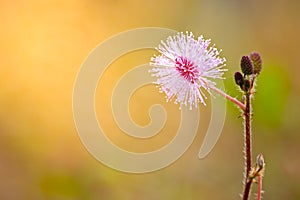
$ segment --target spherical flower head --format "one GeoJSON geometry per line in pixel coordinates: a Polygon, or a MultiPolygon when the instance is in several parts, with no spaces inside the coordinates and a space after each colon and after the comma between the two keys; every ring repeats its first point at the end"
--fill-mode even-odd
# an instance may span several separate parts
{"type": "Polygon", "coordinates": [[[225,58],[219,57],[220,52],[212,45],[210,45],[210,39],[205,40],[202,35],[196,39],[195,39],[192,33],[179,33],[174,36],[169,36],[165,42],[162,41],[160,45],[156,48],[161,54],[151,58],[150,65],[154,67],[149,71],[152,75],[157,78],[156,84],[160,87],[160,91],[165,93],[167,97],[167,101],[175,99],[175,103],[179,103],[181,109],[182,105],[189,106],[191,110],[193,106],[197,107],[199,102],[205,104],[206,97],[202,89],[206,90],[210,95],[210,87],[215,86],[214,79],[221,79],[225,69],[222,68],[225,66],[225,58]]]}

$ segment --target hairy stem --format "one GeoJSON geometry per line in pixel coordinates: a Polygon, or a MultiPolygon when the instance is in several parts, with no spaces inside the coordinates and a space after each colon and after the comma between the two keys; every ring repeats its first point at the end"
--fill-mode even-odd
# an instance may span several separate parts
{"type": "Polygon", "coordinates": [[[222,96],[229,100],[235,104],[244,111],[246,110],[246,108],[244,104],[235,98],[230,96],[230,95],[227,94],[223,91],[213,86],[209,86],[209,88],[222,96]]]}
{"type": "Polygon", "coordinates": [[[244,189],[243,200],[247,200],[249,196],[252,180],[249,180],[249,176],[251,169],[251,126],[251,100],[250,95],[248,92],[246,95],[246,108],[244,112],[245,118],[245,166],[246,164],[245,171],[245,178],[244,183],[245,188],[244,189]]]}
{"type": "Polygon", "coordinates": [[[251,112],[250,114],[251,110],[250,105],[251,104],[250,99],[250,95],[248,94],[246,94],[246,109],[244,113],[245,115],[245,144],[246,162],[246,178],[248,177],[251,169],[251,112]]]}
{"type": "Polygon", "coordinates": [[[251,179],[250,181],[250,179],[246,181],[245,186],[243,197],[243,200],[248,200],[249,195],[251,187],[252,181],[254,180],[251,179]]]}
{"type": "Polygon", "coordinates": [[[258,181],[258,189],[257,196],[257,200],[261,200],[262,192],[262,175],[260,175],[257,177],[258,181]]]}

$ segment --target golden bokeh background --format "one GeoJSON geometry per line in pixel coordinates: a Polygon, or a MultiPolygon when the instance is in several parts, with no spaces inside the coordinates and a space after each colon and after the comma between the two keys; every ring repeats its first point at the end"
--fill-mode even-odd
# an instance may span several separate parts
{"type": "MultiPolygon", "coordinates": [[[[135,28],[152,26],[174,29],[180,31],[191,31],[196,35],[203,34],[223,49],[222,55],[226,57],[228,69],[225,82],[227,92],[234,96],[239,96],[231,75],[238,69],[240,57],[253,51],[259,51],[263,57],[264,69],[258,80],[258,89],[254,100],[253,131],[254,156],[263,151],[267,165],[264,181],[265,199],[300,199],[300,161],[299,156],[300,130],[300,85],[298,76],[300,72],[298,57],[300,44],[299,1],[295,0],[255,1],[218,1],[192,0],[182,1],[95,0],[9,1],[3,0],[0,7],[0,53],[1,57],[0,90],[0,199],[103,199],[107,200],[156,199],[166,200],[199,199],[238,199],[242,190],[243,166],[243,152],[242,120],[238,118],[239,112],[232,104],[228,102],[226,123],[220,139],[212,152],[204,160],[199,160],[197,155],[209,121],[209,107],[201,106],[201,124],[196,139],[189,150],[177,162],[166,168],[152,173],[137,175],[122,173],[108,168],[92,157],[83,146],[75,129],[72,112],[72,92],[75,79],[81,64],[88,55],[99,43],[120,32],[135,28]]],[[[113,63],[99,84],[108,84],[105,91],[97,91],[97,101],[99,108],[109,100],[111,89],[121,75],[135,65],[147,63],[154,51],[147,50],[130,54],[113,63]]],[[[146,151],[161,147],[174,136],[174,131],[178,126],[178,107],[170,103],[164,104],[171,114],[164,131],[147,146],[144,142],[132,141],[118,133],[109,136],[114,142],[123,147],[135,151],[146,151]]],[[[131,115],[137,124],[146,125],[149,121],[147,110],[155,101],[163,101],[163,95],[155,92],[155,86],[148,86],[136,92],[130,102],[131,115]]],[[[105,107],[104,113],[98,113],[98,121],[103,117],[108,121],[107,128],[114,128],[109,107],[105,107]]]]}

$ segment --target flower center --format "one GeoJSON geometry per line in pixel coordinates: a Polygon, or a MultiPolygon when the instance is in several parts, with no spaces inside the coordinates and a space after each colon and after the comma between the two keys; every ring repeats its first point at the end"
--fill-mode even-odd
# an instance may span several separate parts
{"type": "Polygon", "coordinates": [[[199,73],[197,65],[196,65],[191,61],[188,60],[188,59],[181,57],[179,57],[175,59],[175,63],[176,69],[180,74],[180,75],[193,84],[196,80],[198,80],[200,74],[199,73]]]}

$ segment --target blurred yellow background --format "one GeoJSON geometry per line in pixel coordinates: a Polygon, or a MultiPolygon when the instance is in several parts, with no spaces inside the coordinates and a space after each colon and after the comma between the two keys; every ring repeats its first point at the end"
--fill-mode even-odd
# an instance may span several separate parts
{"type": "MultiPolygon", "coordinates": [[[[300,199],[300,161],[299,157],[300,131],[300,84],[298,76],[300,72],[299,59],[300,34],[299,15],[300,2],[295,0],[255,1],[206,1],[202,0],[172,1],[104,0],[70,1],[7,1],[3,0],[0,7],[0,53],[1,57],[0,88],[0,199],[94,199],[117,200],[141,199],[145,200],[160,199],[180,200],[185,199],[238,199],[242,189],[243,170],[242,135],[242,120],[238,118],[239,111],[229,103],[225,127],[219,141],[207,158],[199,160],[197,156],[205,131],[200,130],[191,148],[176,162],[169,167],[153,173],[138,175],[122,173],[108,168],[92,157],[82,145],[74,125],[72,113],[72,91],[76,75],[82,62],[97,45],[115,34],[133,28],[153,26],[169,28],[181,31],[192,31],[196,36],[203,34],[223,49],[222,55],[227,58],[226,89],[233,96],[239,95],[232,78],[233,73],[238,70],[240,57],[253,51],[259,51],[263,57],[264,69],[258,81],[258,89],[254,101],[253,132],[254,156],[263,151],[266,162],[266,172],[264,180],[265,199],[300,199]]],[[[130,107],[134,120],[142,125],[147,123],[147,109],[154,99],[163,100],[163,95],[153,93],[153,98],[145,103],[137,101],[143,97],[143,91],[135,93],[130,107]]],[[[130,56],[120,64],[129,67],[137,59],[140,64],[148,62],[154,51],[145,51],[130,56]]],[[[161,146],[172,137],[173,129],[178,127],[176,115],[174,120],[169,120],[169,136],[157,141],[152,145],[161,146]]],[[[209,116],[208,109],[200,107],[204,130],[209,116]]],[[[121,138],[114,138],[119,145],[129,148],[121,138]]],[[[165,104],[167,108],[177,112],[177,105],[165,104]]],[[[120,74],[112,72],[114,81],[120,74]]]]}

